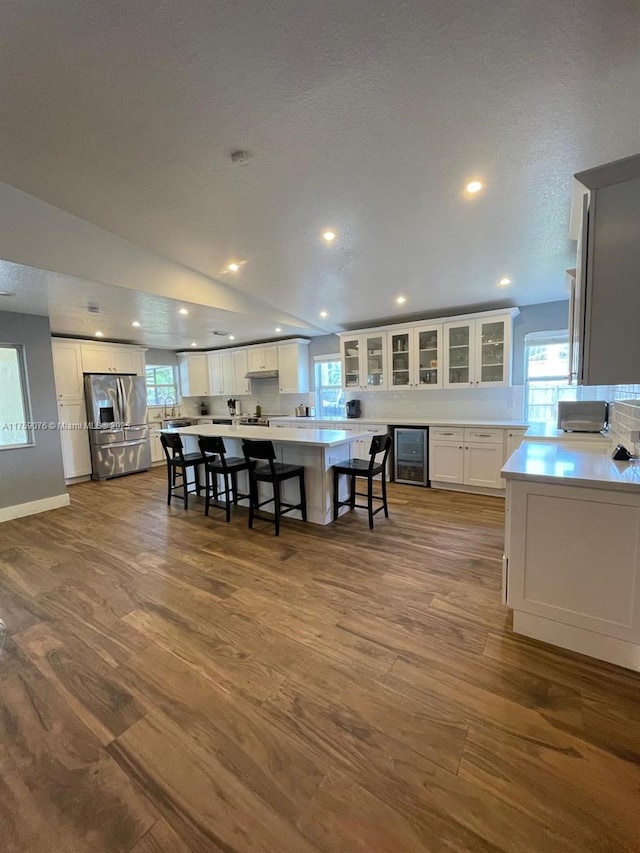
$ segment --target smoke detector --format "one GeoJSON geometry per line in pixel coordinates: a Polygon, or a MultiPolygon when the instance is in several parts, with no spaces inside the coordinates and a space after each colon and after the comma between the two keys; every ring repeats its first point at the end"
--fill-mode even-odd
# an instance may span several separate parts
{"type": "Polygon", "coordinates": [[[245,165],[249,162],[251,154],[246,150],[242,149],[238,149],[230,152],[230,157],[232,164],[237,165],[245,165]]]}

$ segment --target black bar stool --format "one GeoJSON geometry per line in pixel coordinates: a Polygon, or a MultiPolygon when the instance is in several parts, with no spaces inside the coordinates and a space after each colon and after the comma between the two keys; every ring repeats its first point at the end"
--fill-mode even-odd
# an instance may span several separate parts
{"type": "Polygon", "coordinates": [[[187,472],[189,468],[194,468],[194,479],[192,483],[199,496],[201,489],[198,466],[206,462],[201,453],[191,453],[185,454],[180,436],[176,433],[161,433],[160,438],[166,458],[167,464],[168,490],[167,503],[171,505],[171,499],[175,494],[176,489],[181,488],[183,493],[184,509],[188,508],[189,483],[187,479],[187,472]],[[181,478],[180,483],[177,478],[181,478]]]}
{"type": "Polygon", "coordinates": [[[254,518],[275,522],[275,535],[279,536],[280,526],[280,516],[295,509],[301,511],[303,521],[307,522],[306,500],[304,476],[304,467],[282,463],[275,462],[276,455],[272,442],[268,440],[254,440],[244,439],[243,444],[243,451],[246,461],[250,465],[249,474],[251,491],[248,527],[252,529],[254,518]],[[285,481],[297,477],[299,481],[300,504],[289,504],[282,501],[280,495],[280,484],[285,481]],[[273,488],[273,497],[259,503],[258,488],[258,483],[271,483],[273,488]],[[270,503],[274,503],[274,518],[255,514],[259,508],[270,503]],[[266,462],[257,466],[256,460],[266,462]]]}
{"type": "Polygon", "coordinates": [[[392,442],[391,434],[373,436],[370,448],[370,460],[349,459],[332,466],[334,479],[333,486],[333,518],[337,521],[339,507],[348,506],[352,509],[356,507],[368,509],[369,528],[373,529],[373,516],[380,511],[384,510],[385,517],[389,517],[387,504],[386,481],[386,465],[392,442]],[[344,501],[339,501],[339,478],[342,473],[350,478],[350,489],[349,498],[344,501]],[[374,478],[381,474],[381,484],[382,494],[380,498],[373,494],[373,484],[374,478]],[[356,492],[356,482],[358,477],[367,479],[367,492],[356,492]],[[356,495],[367,498],[367,504],[355,504],[356,495]],[[374,512],[373,507],[373,500],[381,500],[381,504],[374,512]],[[379,454],[383,454],[382,460],[376,461],[379,454]]]}
{"type": "Polygon", "coordinates": [[[231,504],[237,505],[239,500],[250,498],[250,494],[242,494],[238,493],[237,478],[238,472],[249,469],[249,463],[243,457],[226,457],[226,449],[222,437],[200,436],[198,442],[200,451],[205,460],[206,485],[205,490],[205,515],[209,516],[209,508],[212,502],[220,504],[218,500],[219,494],[217,479],[218,475],[222,476],[224,483],[223,493],[226,521],[229,522],[231,517],[231,504]]]}

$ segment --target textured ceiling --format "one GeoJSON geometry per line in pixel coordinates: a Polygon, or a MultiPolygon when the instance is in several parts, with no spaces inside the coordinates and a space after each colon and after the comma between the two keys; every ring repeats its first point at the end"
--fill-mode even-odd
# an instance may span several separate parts
{"type": "Polygon", "coordinates": [[[505,299],[518,305],[564,298],[564,268],[572,264],[573,247],[567,236],[573,172],[640,151],[640,13],[634,0],[498,0],[489,4],[470,0],[245,0],[202,0],[115,2],[104,0],[3,0],[0,54],[3,94],[0,104],[0,180],[314,325],[322,308],[330,311],[330,328],[408,313],[430,312],[505,299]],[[486,190],[471,201],[461,191],[472,176],[485,180],[486,190]],[[245,147],[253,155],[247,166],[231,166],[229,151],[245,147]],[[320,231],[331,225],[340,235],[332,248],[322,245],[320,231]],[[223,272],[230,259],[247,261],[236,275],[223,272]],[[496,290],[496,281],[506,274],[514,279],[508,291],[496,290]],[[408,298],[402,309],[393,302],[399,292],[408,298]]]}

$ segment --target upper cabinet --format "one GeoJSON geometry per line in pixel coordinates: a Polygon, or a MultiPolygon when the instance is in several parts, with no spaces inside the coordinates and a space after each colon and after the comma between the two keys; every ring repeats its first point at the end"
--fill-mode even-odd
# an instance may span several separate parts
{"type": "Polygon", "coordinates": [[[278,369],[278,349],[276,345],[269,346],[253,347],[248,350],[248,372],[254,372],[274,371],[278,369]]]}
{"type": "Polygon", "coordinates": [[[407,324],[340,335],[343,385],[346,390],[416,390],[425,391],[455,387],[490,387],[510,385],[511,379],[512,341],[512,319],[520,312],[515,308],[429,322],[407,324]]]}
{"type": "Polygon", "coordinates": [[[231,353],[227,351],[220,351],[207,353],[209,373],[210,392],[211,396],[232,396],[235,392],[235,387],[232,362],[231,353]]]}
{"type": "Polygon", "coordinates": [[[234,395],[247,395],[251,394],[251,380],[247,379],[246,375],[249,371],[248,354],[248,350],[237,350],[232,352],[232,363],[233,369],[234,391],[234,395]]]}
{"type": "Polygon", "coordinates": [[[79,401],[84,397],[82,356],[80,343],[68,340],[61,339],[52,341],[53,362],[57,399],[59,403],[79,401]]]}
{"type": "Polygon", "coordinates": [[[181,394],[186,397],[193,396],[210,396],[209,370],[207,358],[207,354],[203,353],[194,353],[192,354],[183,354],[179,355],[179,370],[181,394]]]}
{"type": "Polygon", "coordinates": [[[372,390],[384,390],[387,386],[387,336],[386,331],[378,331],[365,334],[355,335],[346,335],[341,338],[341,353],[343,384],[346,389],[356,389],[361,391],[372,390]]]}
{"type": "Polygon", "coordinates": [[[387,332],[387,386],[388,390],[409,389],[419,389],[426,390],[442,388],[442,325],[436,324],[387,332]]]}
{"type": "Polygon", "coordinates": [[[444,378],[443,387],[492,387],[509,386],[511,379],[511,344],[512,316],[508,315],[449,322],[444,324],[444,378]]]}
{"type": "Polygon", "coordinates": [[[125,346],[92,343],[92,344],[81,344],[83,373],[111,373],[145,375],[144,350],[125,346]]]}
{"type": "Polygon", "coordinates": [[[637,284],[640,265],[640,155],[576,174],[575,178],[584,187],[578,243],[577,269],[572,289],[570,310],[571,378],[579,384],[596,385],[637,383],[640,375],[640,338],[637,321],[640,314],[640,289],[637,284]]]}
{"type": "Polygon", "coordinates": [[[277,347],[277,361],[279,377],[279,387],[280,393],[305,393],[309,391],[309,374],[308,341],[280,343],[277,347]]]}

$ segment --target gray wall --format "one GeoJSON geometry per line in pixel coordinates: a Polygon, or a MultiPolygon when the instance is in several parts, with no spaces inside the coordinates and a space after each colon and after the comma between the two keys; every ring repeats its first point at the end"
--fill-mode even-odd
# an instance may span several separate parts
{"type": "MultiPolygon", "coordinates": [[[[58,430],[35,430],[33,435],[34,446],[0,451],[0,507],[7,507],[56,496],[66,492],[64,480],[62,454],[58,430]]],[[[22,345],[24,349],[31,405],[31,414],[34,421],[57,422],[58,416],[55,389],[49,318],[9,312],[0,312],[0,340],[4,343],[22,345]]]]}
{"type": "Polygon", "coordinates": [[[310,390],[315,390],[314,358],[315,356],[331,354],[340,352],[340,340],[336,334],[329,334],[311,338],[309,346],[309,369],[310,373],[309,386],[310,390]]]}
{"type": "Polygon", "coordinates": [[[526,334],[533,332],[568,329],[569,313],[569,300],[555,302],[521,306],[519,316],[515,318],[513,330],[513,362],[512,385],[520,385],[524,383],[524,339],[526,334]]]}
{"type": "Polygon", "coordinates": [[[145,363],[148,365],[178,365],[178,358],[177,353],[171,350],[159,349],[148,349],[145,354],[145,363]]]}

